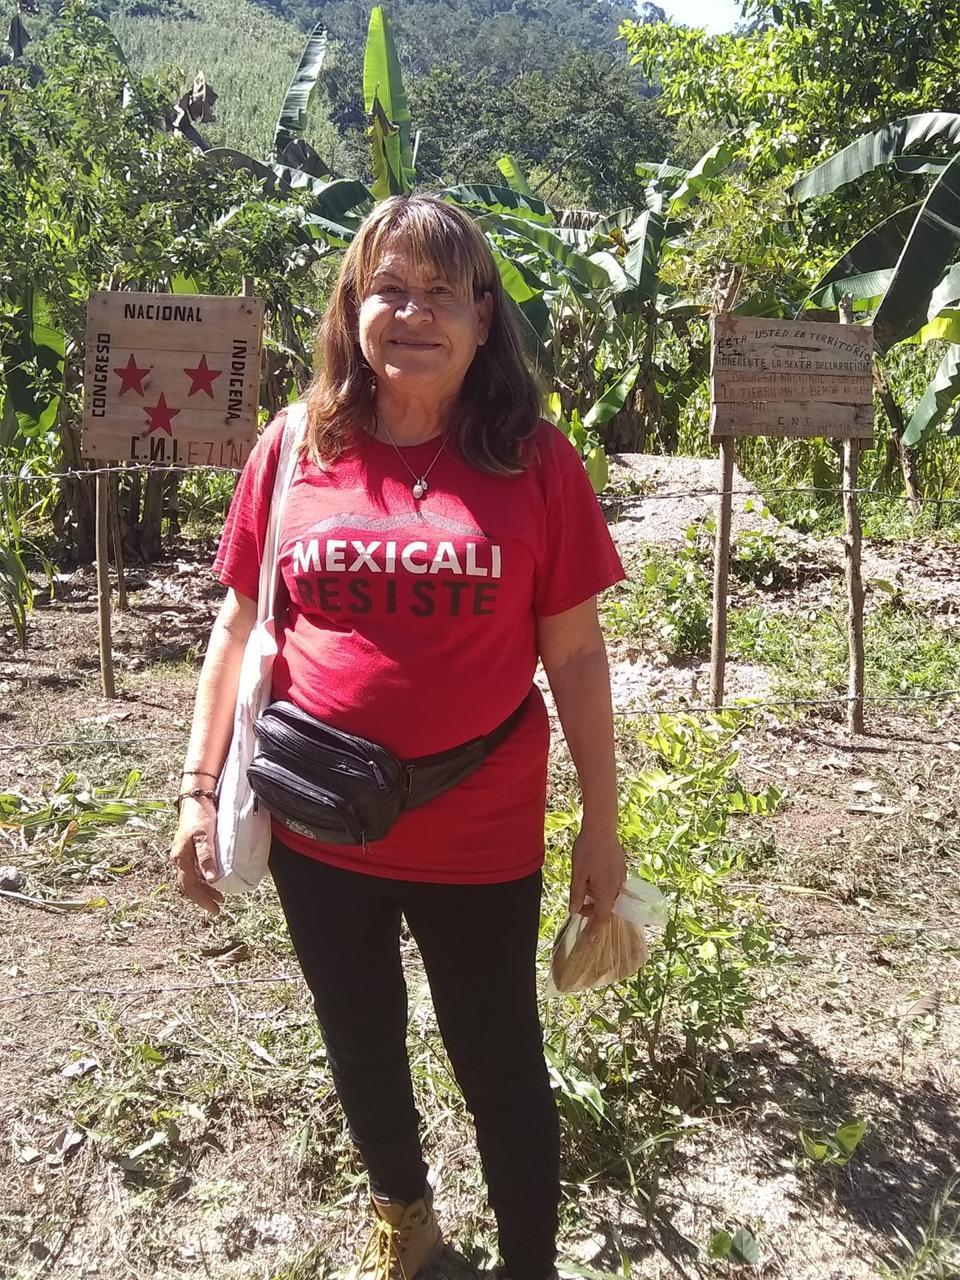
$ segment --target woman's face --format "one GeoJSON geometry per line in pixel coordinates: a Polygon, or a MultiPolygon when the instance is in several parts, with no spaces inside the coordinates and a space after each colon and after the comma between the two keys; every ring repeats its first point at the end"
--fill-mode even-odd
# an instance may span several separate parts
{"type": "Polygon", "coordinates": [[[441,400],[457,395],[479,346],[488,338],[493,300],[488,292],[478,301],[469,286],[440,277],[429,268],[416,264],[399,249],[387,249],[373,273],[359,307],[359,341],[365,358],[379,380],[389,381],[393,390],[441,400]]]}

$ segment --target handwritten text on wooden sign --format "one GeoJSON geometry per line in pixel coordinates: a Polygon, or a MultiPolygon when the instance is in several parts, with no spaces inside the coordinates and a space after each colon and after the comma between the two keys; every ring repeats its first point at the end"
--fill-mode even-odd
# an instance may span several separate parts
{"type": "Polygon", "coordinates": [[[824,437],[870,439],[873,433],[872,327],[745,317],[726,314],[714,318],[711,433],[714,439],[740,435],[762,435],[776,437],[824,437]]]}

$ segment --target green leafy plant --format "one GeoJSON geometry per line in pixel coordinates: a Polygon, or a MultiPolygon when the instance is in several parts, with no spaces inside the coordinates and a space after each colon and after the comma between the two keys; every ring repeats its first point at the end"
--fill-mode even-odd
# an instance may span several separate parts
{"type": "Polygon", "coordinates": [[[29,561],[39,566],[49,582],[53,580],[54,566],[36,543],[25,535],[25,527],[33,515],[43,508],[43,501],[29,505],[18,513],[18,492],[5,486],[0,496],[0,599],[22,649],[26,647],[27,633],[27,619],[35,601],[35,588],[30,576],[29,561]]]}
{"type": "Polygon", "coordinates": [[[755,902],[728,889],[726,882],[742,865],[742,851],[727,838],[728,822],[736,815],[765,816],[775,811],[781,798],[775,786],[758,793],[747,790],[736,779],[737,756],[730,743],[741,722],[738,715],[718,716],[706,725],[693,716],[658,717],[655,730],[640,738],[658,762],[629,781],[621,828],[625,846],[638,860],[644,874],[674,901],[661,945],[636,979],[638,996],[648,1003],[652,1017],[645,1032],[651,1061],[658,1059],[660,1038],[671,1024],[681,1033],[686,1053],[694,1059],[706,1050],[730,1043],[730,1033],[741,1026],[752,998],[752,974],[772,958],[770,928],[755,902]]]}
{"type": "Polygon", "coordinates": [[[903,415],[882,375],[877,386],[891,423],[893,445],[900,451],[907,492],[918,493],[911,448],[931,439],[947,418],[946,435],[957,429],[952,409],[960,397],[960,337],[954,324],[953,307],[960,298],[960,115],[945,111],[911,114],[862,136],[822,162],[795,183],[791,194],[798,203],[831,195],[879,169],[899,170],[915,187],[916,175],[931,175],[925,195],[918,202],[914,188],[898,215],[887,215],[881,225],[868,232],[823,276],[811,293],[806,305],[825,306],[847,293],[872,322],[878,354],[885,355],[900,343],[952,338],[935,375],[904,427],[903,415]]]}
{"type": "Polygon", "coordinates": [[[960,1181],[953,1177],[935,1198],[926,1221],[918,1230],[919,1240],[909,1239],[899,1228],[894,1228],[894,1233],[900,1242],[902,1253],[900,1258],[886,1257],[878,1270],[881,1280],[953,1280],[960,1272],[960,1181]]]}
{"type": "MultiPolygon", "coordinates": [[[[730,652],[743,660],[760,663],[778,674],[777,692],[800,697],[845,689],[848,666],[845,607],[839,599],[826,608],[802,617],[760,606],[732,611],[730,621],[730,652]]],[[[938,623],[917,603],[905,602],[895,597],[868,610],[865,625],[866,680],[868,693],[883,695],[903,693],[937,693],[954,688],[957,665],[960,660],[960,627],[938,623]]]]}
{"type": "Polygon", "coordinates": [[[18,642],[22,648],[26,648],[27,618],[34,601],[34,593],[19,537],[19,523],[12,512],[7,512],[7,504],[3,502],[3,520],[0,526],[0,595],[6,615],[12,625],[18,642]]]}
{"type": "MultiPolygon", "coordinates": [[[[734,889],[732,881],[742,874],[744,850],[732,837],[728,825],[737,817],[770,815],[780,802],[777,790],[749,791],[736,778],[737,755],[730,745],[744,718],[725,714],[704,725],[687,716],[661,716],[636,739],[648,762],[629,777],[621,794],[621,837],[634,873],[655,884],[670,902],[666,927],[651,934],[649,959],[637,975],[604,992],[583,992],[546,1005],[546,1038],[551,1077],[567,1121],[572,1177],[590,1182],[616,1175],[638,1194],[637,1178],[680,1138],[682,1116],[723,1095],[723,1073],[716,1062],[746,1021],[763,970],[775,957],[770,923],[750,894],[734,889]]],[[[548,813],[548,888],[543,945],[548,946],[565,915],[568,853],[579,822],[579,809],[573,804],[548,813]]]]}
{"type": "MultiPolygon", "coordinates": [[[[770,589],[781,585],[789,579],[798,559],[796,547],[788,543],[781,534],[760,530],[745,530],[737,535],[731,561],[732,572],[739,578],[759,588],[770,589]]],[[[769,512],[765,508],[762,515],[769,516],[769,512]]]]}
{"type": "Polygon", "coordinates": [[[129,862],[118,855],[113,840],[101,846],[100,837],[106,832],[121,827],[152,830],[155,825],[149,821],[170,810],[164,801],[139,799],[134,794],[142,776],[132,769],[120,786],[92,786],[74,772],[68,772],[51,792],[41,797],[30,797],[11,790],[0,794],[0,830],[16,832],[27,853],[21,864],[28,869],[43,865],[45,879],[63,880],[114,877],[130,870],[129,862]]]}
{"type": "Polygon", "coordinates": [[[561,416],[560,397],[554,392],[548,399],[546,409],[548,416],[577,449],[583,459],[585,468],[595,491],[600,494],[606,487],[609,477],[607,454],[601,442],[599,434],[581,418],[579,413],[575,408],[567,419],[561,416]]]}
{"type": "Polygon", "coordinates": [[[707,1249],[708,1257],[713,1261],[729,1262],[739,1265],[755,1267],[759,1261],[759,1248],[755,1237],[747,1228],[739,1227],[732,1232],[724,1228],[715,1230],[711,1236],[707,1249]]]}
{"type": "Polygon", "coordinates": [[[839,1127],[834,1133],[813,1137],[804,1131],[800,1132],[800,1144],[807,1157],[816,1164],[845,1166],[850,1160],[868,1131],[867,1121],[853,1121],[839,1127]]]}
{"type": "Polygon", "coordinates": [[[708,650],[711,631],[710,585],[705,566],[704,529],[698,524],[687,528],[680,548],[667,549],[652,547],[645,549],[641,563],[629,584],[607,597],[601,607],[604,624],[612,634],[640,642],[652,639],[672,658],[697,657],[708,650]]]}

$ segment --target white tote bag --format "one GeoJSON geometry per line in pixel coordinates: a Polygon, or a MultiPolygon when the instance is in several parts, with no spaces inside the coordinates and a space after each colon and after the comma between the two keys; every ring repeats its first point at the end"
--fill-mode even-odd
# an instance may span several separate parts
{"type": "Polygon", "coordinates": [[[216,844],[219,877],[212,886],[223,894],[247,892],[255,888],[267,870],[271,839],[270,813],[258,807],[247,778],[247,769],[253,758],[256,742],[253,725],[272,697],[272,673],[277,647],[274,612],[279,574],[278,566],[281,516],[295,469],[306,422],[306,405],[299,403],[288,408],[260,565],[257,622],[247,641],[241,665],[232,739],[220,778],[216,844]]]}

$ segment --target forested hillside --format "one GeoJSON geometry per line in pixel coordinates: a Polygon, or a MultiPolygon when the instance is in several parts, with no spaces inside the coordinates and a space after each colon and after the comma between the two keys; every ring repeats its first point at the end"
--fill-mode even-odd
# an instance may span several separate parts
{"type": "MultiPolygon", "coordinates": [[[[634,168],[637,158],[664,158],[676,133],[659,115],[648,81],[629,64],[618,32],[621,21],[637,11],[613,0],[512,3],[507,0],[397,0],[389,6],[416,129],[421,131],[418,169],[422,181],[491,180],[501,154],[512,151],[532,174],[533,183],[549,198],[597,207],[639,200],[641,185],[634,168]]],[[[100,7],[136,71],[164,75],[175,95],[202,69],[220,97],[215,124],[204,130],[211,140],[261,154],[269,143],[276,112],[307,29],[319,22],[327,27],[331,43],[312,114],[310,138],[333,171],[363,174],[366,159],[360,68],[370,8],[359,0],[294,0],[260,4],[245,0],[106,0],[100,7]]],[[[656,19],[662,13],[648,4],[641,15],[656,19]]]]}
{"type": "MultiPolygon", "coordinates": [[[[272,140],[278,109],[302,48],[303,32],[293,23],[245,0],[192,0],[183,4],[134,4],[121,7],[100,6],[101,13],[107,18],[134,70],[161,77],[168,85],[171,102],[178,97],[201,69],[218,95],[213,124],[204,124],[204,135],[213,143],[234,146],[256,155],[264,155],[272,140]]],[[[348,166],[347,153],[338,153],[336,136],[324,127],[326,108],[321,94],[311,116],[310,138],[324,153],[331,167],[348,166]]]]}

